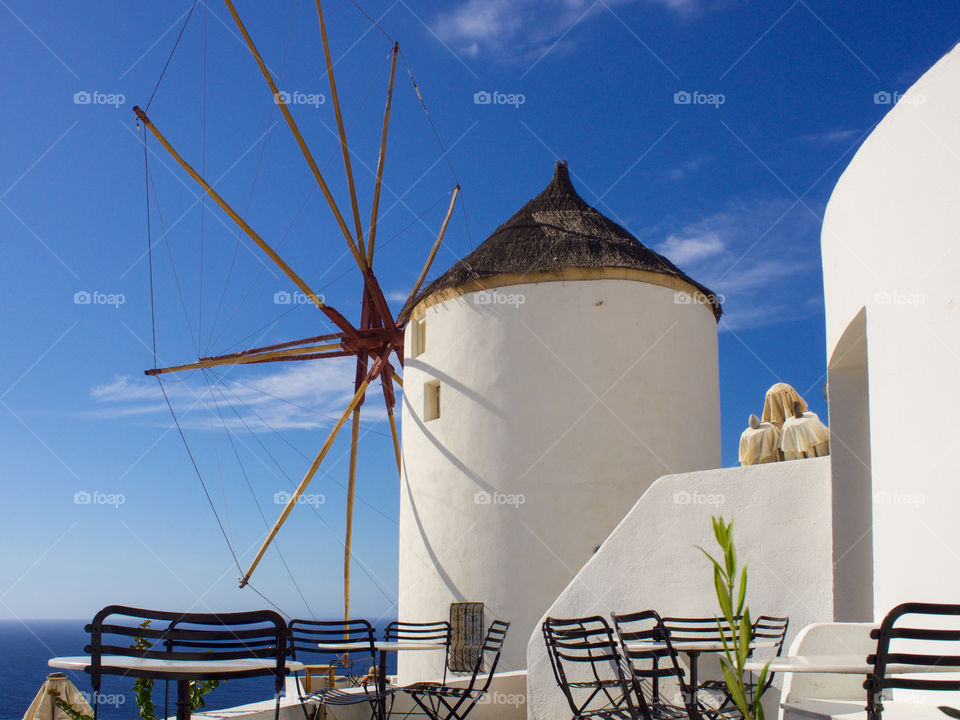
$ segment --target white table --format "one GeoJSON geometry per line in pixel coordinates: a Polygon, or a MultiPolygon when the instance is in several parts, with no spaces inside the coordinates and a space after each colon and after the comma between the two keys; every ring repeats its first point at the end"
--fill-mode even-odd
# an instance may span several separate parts
{"type": "MultiPolygon", "coordinates": [[[[374,643],[374,648],[379,654],[379,669],[377,681],[379,699],[378,704],[378,714],[381,720],[386,720],[386,675],[387,653],[401,651],[422,651],[447,649],[447,645],[443,643],[424,641],[402,640],[404,641],[378,641],[374,643]]],[[[320,643],[319,647],[323,650],[334,653],[370,650],[370,644],[361,642],[349,643],[338,644],[320,643]]]]}
{"type": "MultiPolygon", "coordinates": [[[[868,675],[873,672],[874,666],[866,662],[865,657],[854,655],[806,655],[804,656],[785,656],[772,659],[769,666],[769,672],[798,673],[819,673],[868,675]]],[[[894,663],[888,663],[885,667],[885,673],[892,674],[932,673],[952,672],[960,673],[960,666],[914,665],[894,663]]],[[[749,660],[745,665],[745,669],[754,672],[760,672],[766,664],[760,660],[749,660]]]]}
{"type": "MultiPolygon", "coordinates": [[[[151,658],[142,658],[117,655],[102,655],[101,660],[101,667],[111,671],[111,674],[123,674],[112,672],[117,670],[130,671],[148,671],[152,674],[161,675],[170,675],[170,679],[176,679],[178,688],[177,707],[177,720],[185,720],[190,717],[191,709],[189,679],[183,677],[193,675],[203,677],[213,673],[244,673],[255,670],[267,671],[275,668],[277,663],[276,658],[253,658],[209,661],[199,660],[166,660],[151,658]]],[[[53,657],[47,664],[53,668],[88,672],[92,665],[90,656],[53,657]]],[[[285,670],[295,672],[303,669],[303,663],[288,660],[284,664],[285,670]]]]}
{"type": "MultiPolygon", "coordinates": [[[[690,686],[695,701],[698,685],[698,658],[701,653],[724,653],[724,643],[720,640],[703,640],[689,641],[681,640],[671,642],[670,645],[676,650],[684,653],[688,656],[690,667],[690,686]]],[[[666,642],[644,641],[633,641],[624,644],[628,652],[661,652],[669,650],[666,642]]],[[[761,639],[750,642],[750,651],[766,648],[773,648],[777,646],[777,642],[773,640],[761,639]]]]}

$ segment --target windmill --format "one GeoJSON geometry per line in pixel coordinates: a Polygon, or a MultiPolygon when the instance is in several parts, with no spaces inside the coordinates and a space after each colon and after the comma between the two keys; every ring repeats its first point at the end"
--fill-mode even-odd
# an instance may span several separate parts
{"type": "MultiPolygon", "coordinates": [[[[316,0],[317,16],[350,200],[351,227],[341,211],[288,106],[286,94],[280,92],[232,1],[224,2],[257,65],[335,219],[363,278],[360,317],[355,324],[334,308],[328,305],[175,148],[141,107],[133,107],[139,123],[143,123],[143,141],[146,147],[148,131],[183,169],[336,328],[336,332],[216,356],[200,357],[196,362],[148,369],[144,374],[159,377],[166,374],[219,366],[287,362],[301,362],[331,358],[354,357],[356,366],[352,398],[337,420],[240,581],[240,588],[246,586],[265,553],[322,464],[343,426],[350,420],[351,428],[344,551],[344,615],[349,618],[352,525],[361,411],[371,383],[380,380],[399,473],[401,454],[394,413],[396,401],[394,384],[402,385],[402,378],[396,374],[396,366],[403,366],[404,323],[392,315],[373,268],[380,199],[399,46],[394,42],[369,224],[364,231],[350,156],[321,2],[316,0]]],[[[443,222],[409,298],[414,298],[425,280],[448,227],[461,188],[455,186],[443,222]]]]}

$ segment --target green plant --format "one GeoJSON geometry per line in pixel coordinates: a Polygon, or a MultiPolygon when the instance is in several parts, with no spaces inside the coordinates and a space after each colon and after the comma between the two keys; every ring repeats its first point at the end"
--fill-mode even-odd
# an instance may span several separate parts
{"type": "MultiPolygon", "coordinates": [[[[155,679],[139,678],[135,682],[133,687],[136,702],[139,707],[139,720],[156,720],[156,709],[152,699],[155,679]]],[[[220,684],[220,680],[190,681],[191,712],[205,707],[205,701],[204,696],[216,689],[220,684]]],[[[131,647],[138,650],[147,650],[154,645],[142,637],[136,637],[131,647]]],[[[151,621],[147,618],[139,627],[146,629],[150,627],[151,621]]],[[[86,720],[83,718],[72,718],[72,720],[86,720]]]]}
{"type": "Polygon", "coordinates": [[[725,683],[732,698],[745,720],[765,720],[761,700],[766,688],[769,664],[765,665],[754,687],[752,698],[748,699],[748,684],[744,667],[749,656],[752,637],[752,627],[749,608],[746,604],[747,580],[747,568],[745,564],[738,572],[737,556],[733,536],[733,521],[726,523],[722,517],[713,517],[712,522],[714,535],[722,551],[722,561],[717,560],[703,548],[699,548],[713,564],[715,590],[722,614],[717,620],[724,648],[720,663],[725,683]]]}
{"type": "Polygon", "coordinates": [[[75,708],[68,702],[62,698],[60,692],[51,688],[46,691],[52,698],[55,705],[67,715],[72,720],[95,720],[92,716],[82,713],[75,708]]]}
{"type": "Polygon", "coordinates": [[[947,706],[938,706],[938,709],[946,715],[952,718],[960,719],[960,710],[947,706]]]}

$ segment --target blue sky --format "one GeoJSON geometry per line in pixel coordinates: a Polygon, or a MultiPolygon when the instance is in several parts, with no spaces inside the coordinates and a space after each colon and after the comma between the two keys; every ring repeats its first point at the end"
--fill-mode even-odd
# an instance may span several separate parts
{"type": "MultiPolygon", "coordinates": [[[[772,382],[790,381],[824,419],[825,351],[818,229],[831,188],[863,139],[901,93],[958,41],[960,20],[951,3],[691,0],[477,0],[416,3],[364,0],[381,33],[350,2],[328,2],[327,16],[366,226],[392,36],[401,46],[376,263],[381,283],[398,308],[420,270],[455,183],[464,191],[433,275],[467,253],[549,181],[556,158],[565,158],[581,195],[726,299],[719,332],[724,465],[735,465],[738,434],[772,382]],[[446,158],[413,91],[407,65],[423,93],[446,158]],[[512,104],[476,104],[483,92],[523,98],[512,104]]],[[[236,587],[236,566],[156,385],[141,372],[153,364],[143,154],[131,106],[147,103],[192,2],[62,4],[0,0],[0,239],[0,299],[6,339],[0,400],[0,476],[3,482],[0,617],[86,617],[109,602],[158,607],[231,608],[261,606],[261,597],[236,587]]],[[[152,120],[314,287],[350,318],[359,310],[359,276],[303,162],[223,4],[198,5],[149,109],[152,120]]],[[[280,509],[273,497],[298,479],[351,392],[349,363],[250,368],[174,379],[166,385],[228,537],[243,565],[280,509]]],[[[290,285],[240,235],[154,143],[149,144],[157,342],[161,365],[330,331],[310,306],[277,302],[290,285]]],[[[306,505],[297,509],[253,581],[265,595],[292,614],[335,615],[339,606],[346,442],[338,442],[306,505]]],[[[293,111],[344,209],[348,204],[312,2],[239,3],[238,7],[281,87],[301,98],[293,111]]],[[[382,404],[374,394],[365,409],[355,539],[354,609],[372,617],[395,615],[398,486],[382,404]]]]}

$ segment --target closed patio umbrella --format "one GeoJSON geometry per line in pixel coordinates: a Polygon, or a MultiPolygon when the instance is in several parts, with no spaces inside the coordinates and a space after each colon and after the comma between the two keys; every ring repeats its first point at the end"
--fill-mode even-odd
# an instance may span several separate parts
{"type": "Polygon", "coordinates": [[[766,394],[762,417],[762,421],[772,423],[781,429],[785,420],[793,415],[794,402],[801,402],[802,411],[807,411],[807,404],[791,385],[784,383],[776,383],[769,388],[766,394]]]}
{"type": "Polygon", "coordinates": [[[763,422],[754,414],[750,414],[748,421],[748,428],[744,430],[740,438],[739,455],[741,465],[750,465],[774,462],[780,460],[780,430],[770,422],[763,422]]]}
{"type": "Polygon", "coordinates": [[[71,682],[67,679],[65,673],[49,673],[45,682],[23,716],[22,720],[70,720],[69,716],[55,704],[54,697],[48,691],[53,690],[59,693],[60,697],[81,714],[92,716],[93,710],[83,693],[71,682]]]}
{"type": "Polygon", "coordinates": [[[785,460],[789,460],[824,456],[829,454],[829,430],[819,419],[816,413],[810,412],[800,412],[801,404],[796,402],[794,416],[786,419],[782,427],[780,446],[785,460]]]}

